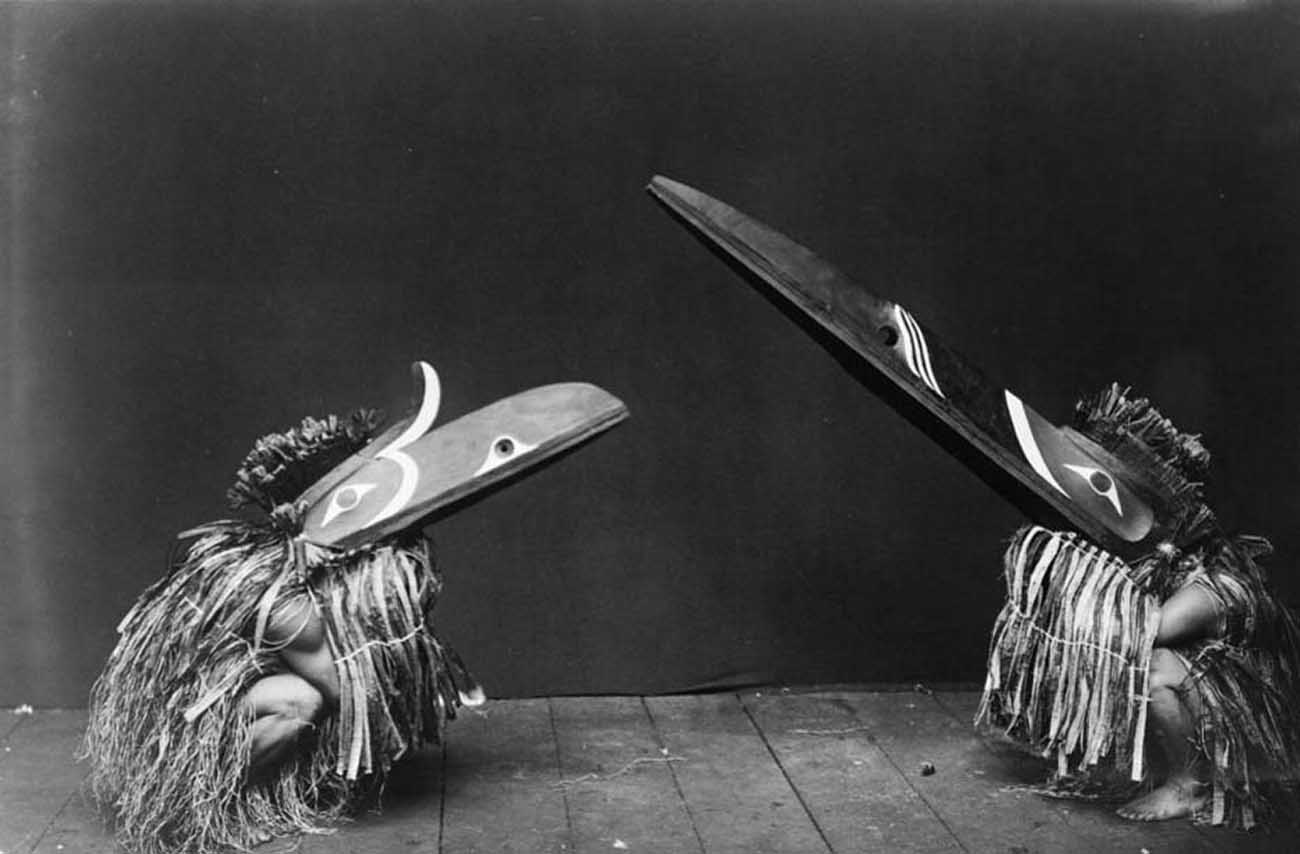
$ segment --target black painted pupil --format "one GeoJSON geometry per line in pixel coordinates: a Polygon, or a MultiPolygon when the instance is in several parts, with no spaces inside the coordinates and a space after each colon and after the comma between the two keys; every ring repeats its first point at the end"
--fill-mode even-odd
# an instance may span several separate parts
{"type": "Polygon", "coordinates": [[[879,330],[880,337],[884,344],[891,347],[895,345],[898,340],[898,332],[893,327],[887,326],[882,326],[879,330]]]}
{"type": "Polygon", "coordinates": [[[514,448],[513,442],[509,439],[500,439],[496,445],[496,449],[499,454],[506,455],[511,453],[514,448]]]}
{"type": "Polygon", "coordinates": [[[1090,477],[1090,484],[1098,493],[1105,493],[1110,491],[1113,485],[1110,477],[1104,473],[1099,471],[1093,473],[1090,477]]]}

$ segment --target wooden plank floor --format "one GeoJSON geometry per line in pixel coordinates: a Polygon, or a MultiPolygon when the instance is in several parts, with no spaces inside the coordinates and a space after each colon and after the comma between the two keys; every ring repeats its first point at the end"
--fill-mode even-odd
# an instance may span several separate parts
{"type": "MultiPolygon", "coordinates": [[[[1291,852],[1300,848],[1290,832],[1242,833],[1177,821],[1152,825],[1124,822],[1105,805],[1042,798],[1029,788],[1043,777],[1044,765],[974,733],[970,724],[978,697],[969,692],[835,690],[775,691],[667,697],[593,697],[499,701],[465,713],[452,725],[446,747],[422,753],[400,766],[386,791],[381,811],[362,814],[332,835],[273,842],[263,852],[456,852],[636,852],[718,854],[893,852],[1148,852],[1291,852]]],[[[40,710],[28,715],[0,709],[0,854],[113,852],[115,844],[79,790],[85,770],[74,758],[85,720],[85,711],[40,710]]]]}

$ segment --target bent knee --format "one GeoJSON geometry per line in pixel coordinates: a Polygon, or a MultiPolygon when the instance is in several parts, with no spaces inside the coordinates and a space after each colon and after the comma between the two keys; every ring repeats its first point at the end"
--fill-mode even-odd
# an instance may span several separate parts
{"type": "Polygon", "coordinates": [[[1168,648],[1156,647],[1152,653],[1149,666],[1149,691],[1182,689],[1189,675],[1189,671],[1187,665],[1182,657],[1168,648]]]}
{"type": "Polygon", "coordinates": [[[337,706],[340,694],[339,679],[335,660],[327,647],[323,646],[309,652],[286,649],[280,653],[281,660],[291,673],[315,691],[325,705],[331,708],[337,706]]]}
{"type": "Polygon", "coordinates": [[[256,716],[275,715],[285,719],[311,723],[322,715],[326,707],[326,699],[322,693],[305,680],[293,674],[278,674],[259,681],[249,692],[248,699],[256,716]]]}
{"type": "Polygon", "coordinates": [[[1186,645],[1204,639],[1222,635],[1225,627],[1225,618],[1222,601],[1207,587],[1197,582],[1183,587],[1161,605],[1160,618],[1156,639],[1157,645],[1163,647],[1186,645]]]}
{"type": "Polygon", "coordinates": [[[326,706],[326,700],[319,691],[309,685],[304,685],[302,689],[287,700],[280,713],[285,716],[309,723],[320,717],[326,706]]]}
{"type": "Polygon", "coordinates": [[[326,643],[323,625],[316,605],[307,594],[296,596],[278,604],[271,612],[266,629],[266,641],[273,646],[284,649],[308,652],[324,647],[326,643]]]}

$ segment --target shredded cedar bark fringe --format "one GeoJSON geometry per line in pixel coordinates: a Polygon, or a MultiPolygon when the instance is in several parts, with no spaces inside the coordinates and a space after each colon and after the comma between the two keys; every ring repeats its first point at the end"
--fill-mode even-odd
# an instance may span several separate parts
{"type": "Polygon", "coordinates": [[[1058,763],[1049,787],[1057,793],[1130,798],[1144,778],[1147,674],[1159,619],[1159,603],[1184,583],[1202,584],[1223,602],[1228,616],[1225,636],[1176,650],[1190,665],[1189,690],[1195,691],[1202,712],[1196,724],[1198,747],[1209,763],[1210,803],[1199,820],[1249,829],[1284,806],[1295,811],[1300,754],[1300,633],[1294,615],[1270,594],[1254,558],[1268,549],[1266,541],[1248,536],[1224,541],[1217,549],[1184,562],[1185,569],[1174,573],[1154,559],[1130,566],[1072,534],[1028,526],[1016,534],[1005,558],[1008,598],[994,626],[984,696],[975,722],[995,725],[1039,755],[1058,763]]]}
{"type": "Polygon", "coordinates": [[[1142,778],[1148,669],[1159,620],[1159,606],[1129,575],[1126,565],[1075,535],[1030,526],[1017,534],[1006,554],[1007,601],[994,626],[984,697],[976,721],[993,720],[1010,735],[1027,743],[1037,754],[1055,759],[1059,774],[1096,765],[1104,758],[1130,770],[1131,779],[1142,778]]]}
{"type": "Polygon", "coordinates": [[[292,577],[289,545],[275,528],[242,522],[218,522],[200,529],[188,556],[167,579],[147,591],[122,624],[122,638],[93,690],[85,753],[91,758],[90,789],[114,819],[123,846],[138,852],[209,852],[225,847],[246,848],[271,835],[324,832],[356,799],[381,782],[394,760],[422,745],[437,742],[460,702],[457,688],[473,685],[455,654],[438,640],[424,618],[441,586],[424,539],[372,549],[318,570],[308,582],[292,577]],[[279,670],[275,647],[251,642],[260,615],[306,591],[318,604],[340,678],[340,709],[319,727],[317,739],[267,783],[247,784],[250,715],[240,701],[250,684],[279,670]]]}

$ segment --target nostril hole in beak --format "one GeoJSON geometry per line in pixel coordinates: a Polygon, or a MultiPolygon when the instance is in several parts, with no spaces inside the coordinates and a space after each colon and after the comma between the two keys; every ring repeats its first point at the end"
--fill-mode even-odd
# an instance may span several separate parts
{"type": "Polygon", "coordinates": [[[891,326],[886,325],[880,327],[878,331],[880,339],[885,346],[890,347],[894,346],[898,340],[898,333],[896,329],[891,326]]]}

